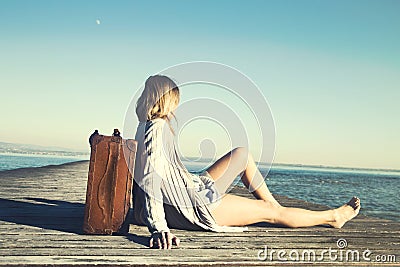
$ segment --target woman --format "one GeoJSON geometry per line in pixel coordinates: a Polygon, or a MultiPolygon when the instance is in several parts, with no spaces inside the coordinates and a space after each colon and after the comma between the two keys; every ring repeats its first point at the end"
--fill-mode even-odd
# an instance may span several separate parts
{"type": "Polygon", "coordinates": [[[146,224],[151,234],[150,247],[157,248],[170,249],[172,244],[179,245],[179,240],[168,228],[175,228],[191,230],[207,230],[223,232],[246,230],[243,226],[259,222],[265,222],[282,225],[289,227],[305,227],[326,224],[336,228],[340,228],[359,213],[360,207],[360,200],[354,197],[346,204],[338,208],[324,211],[313,211],[297,208],[283,207],[271,194],[251,155],[245,147],[239,147],[234,149],[215,162],[212,166],[199,175],[192,174],[184,166],[179,158],[174,140],[174,130],[170,123],[179,102],[179,88],[169,77],[158,75],[147,78],[141,97],[137,100],[136,111],[139,121],[135,139],[138,141],[138,146],[135,170],[135,180],[138,186],[134,186],[134,213],[136,222],[146,224]],[[239,174],[244,185],[252,192],[256,199],[250,199],[226,193],[227,189],[239,174]]]}

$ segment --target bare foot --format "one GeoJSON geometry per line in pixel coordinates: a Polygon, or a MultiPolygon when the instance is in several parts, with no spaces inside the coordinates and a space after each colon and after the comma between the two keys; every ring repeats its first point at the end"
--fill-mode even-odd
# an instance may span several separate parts
{"type": "Polygon", "coordinates": [[[360,204],[360,199],[357,197],[353,197],[348,203],[334,210],[334,221],[330,223],[331,226],[335,228],[341,228],[348,221],[352,219],[357,216],[360,210],[361,205],[360,204]]]}

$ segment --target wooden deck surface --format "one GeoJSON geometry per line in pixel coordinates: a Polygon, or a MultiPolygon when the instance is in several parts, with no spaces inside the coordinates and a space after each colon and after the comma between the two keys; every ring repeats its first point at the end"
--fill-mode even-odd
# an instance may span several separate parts
{"type": "MultiPolygon", "coordinates": [[[[341,229],[335,229],[322,226],[307,228],[292,229],[264,224],[250,226],[248,232],[238,233],[214,233],[210,232],[173,230],[181,240],[180,248],[167,251],[148,249],[149,234],[146,227],[131,225],[128,236],[94,236],[84,235],[81,230],[83,217],[88,165],[86,161],[57,166],[23,169],[0,172],[0,265],[129,265],[133,266],[152,265],[158,266],[167,265],[195,266],[206,265],[246,265],[244,266],[298,264],[307,265],[362,265],[383,264],[377,260],[385,260],[387,265],[399,265],[400,257],[400,223],[360,215],[341,229]],[[340,238],[339,245],[347,241],[347,246],[340,249],[337,243],[340,238]],[[279,250],[283,251],[281,255],[286,261],[280,260],[277,254],[279,250]],[[265,246],[267,246],[267,259],[262,259],[265,255],[265,246]],[[298,261],[292,260],[288,256],[296,258],[298,252],[298,261]],[[315,252],[315,258],[306,256],[315,252]],[[270,258],[271,249],[275,251],[270,258]],[[360,258],[356,259],[357,252],[360,258]]],[[[277,196],[284,205],[320,210],[326,207],[298,200],[277,196]]],[[[245,190],[238,188],[232,191],[236,194],[251,197],[245,190]]]]}

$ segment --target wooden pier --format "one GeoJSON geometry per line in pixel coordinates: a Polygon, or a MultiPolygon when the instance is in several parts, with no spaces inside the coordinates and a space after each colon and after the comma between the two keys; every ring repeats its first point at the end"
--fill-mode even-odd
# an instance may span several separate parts
{"type": "MultiPolygon", "coordinates": [[[[84,161],[56,166],[22,169],[0,172],[0,266],[9,265],[73,265],[170,266],[208,266],[233,265],[254,266],[277,265],[377,265],[400,265],[400,223],[361,215],[349,222],[341,230],[322,226],[292,229],[265,224],[250,226],[248,232],[238,233],[217,233],[201,231],[172,230],[181,240],[181,247],[170,250],[156,250],[148,248],[149,234],[145,226],[130,225],[129,234],[124,236],[98,236],[84,235],[81,230],[83,217],[88,165],[88,161],[84,161]]],[[[302,207],[317,210],[327,208],[295,199],[277,196],[278,200],[286,206],[302,207]]],[[[236,187],[232,193],[252,197],[243,189],[236,187]]]]}

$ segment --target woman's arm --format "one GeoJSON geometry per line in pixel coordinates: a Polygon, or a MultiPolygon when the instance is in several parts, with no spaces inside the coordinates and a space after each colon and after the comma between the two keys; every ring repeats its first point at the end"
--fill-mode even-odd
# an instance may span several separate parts
{"type": "Polygon", "coordinates": [[[165,213],[163,203],[163,195],[161,189],[163,180],[166,176],[165,170],[165,166],[168,162],[165,156],[165,145],[163,135],[164,134],[162,124],[157,124],[149,123],[149,127],[146,127],[144,144],[145,146],[145,157],[144,176],[139,185],[143,190],[145,195],[144,202],[143,218],[152,236],[150,242],[150,247],[166,248],[170,248],[173,241],[178,245],[179,241],[174,235],[170,233],[165,217],[165,213]]]}
{"type": "Polygon", "coordinates": [[[144,202],[143,218],[151,234],[164,231],[167,232],[169,231],[165,217],[165,214],[163,204],[163,199],[161,190],[161,186],[162,178],[158,174],[153,171],[144,177],[140,186],[143,190],[145,195],[144,202]]]}
{"type": "Polygon", "coordinates": [[[161,184],[162,178],[157,174],[153,172],[144,178],[143,183],[143,188],[145,192],[144,214],[144,220],[151,234],[150,245],[149,243],[150,248],[168,249],[172,249],[172,244],[179,246],[180,239],[173,235],[168,228],[163,205],[161,189],[161,184]]]}

